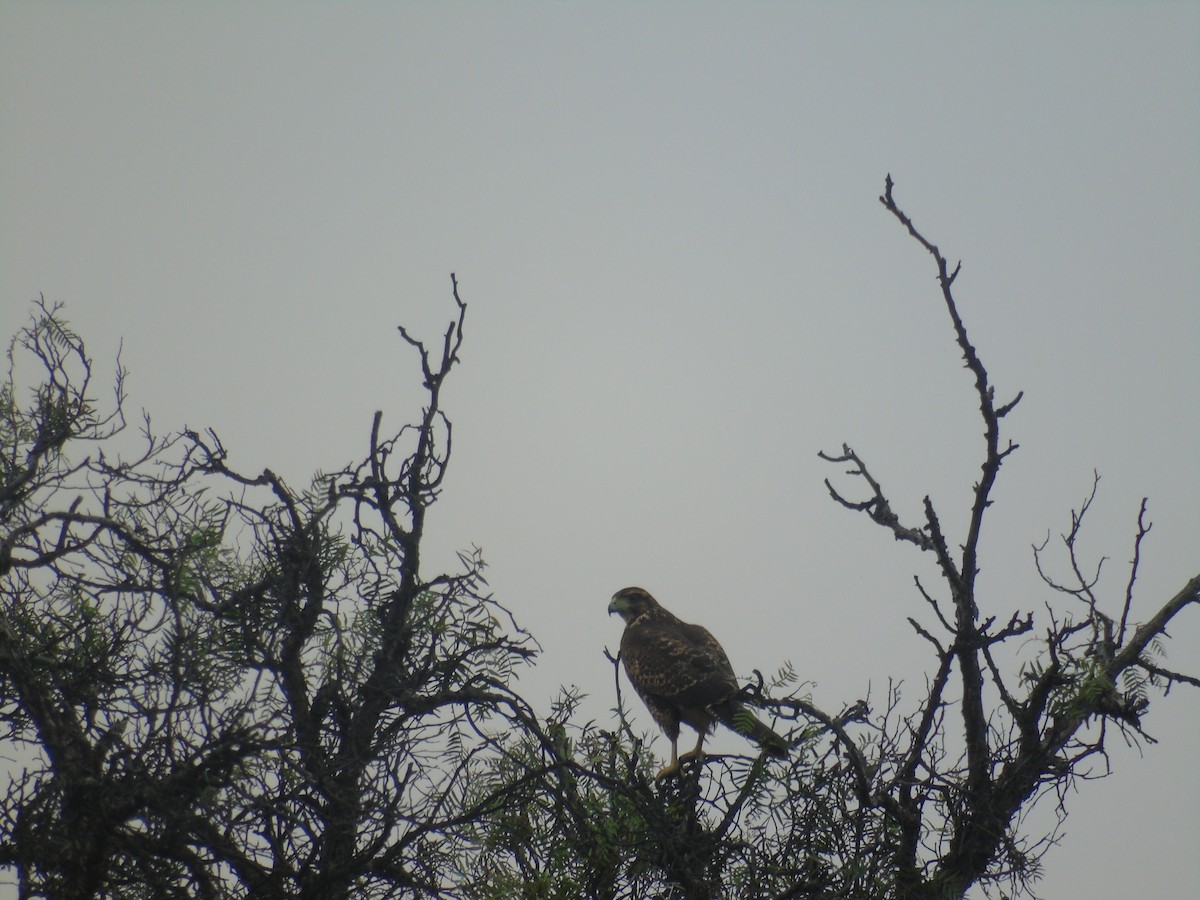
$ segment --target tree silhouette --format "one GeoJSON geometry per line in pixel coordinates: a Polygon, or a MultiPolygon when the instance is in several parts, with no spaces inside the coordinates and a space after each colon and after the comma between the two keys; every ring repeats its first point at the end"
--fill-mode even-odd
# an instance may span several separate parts
{"type": "Polygon", "coordinates": [[[947,534],[928,495],[917,511],[896,510],[863,457],[848,445],[820,455],[843,473],[825,483],[832,500],[936,561],[939,583],[914,582],[926,613],[906,620],[930,648],[925,689],[909,698],[894,684],[830,713],[814,706],[790,665],[744,684],[746,699],[771,713],[792,748],[788,759],[721,753],[686,762],[678,778],[655,781],[656,761],[627,713],[615,658],[612,719],[586,719],[578,693],[565,690],[545,708],[514,690],[512,673],[535,658],[537,643],[487,591],[480,551],[464,550],[459,571],[429,575],[420,566],[425,519],[447,475],[453,429],[441,406],[442,386],[458,361],[466,309],[452,275],[456,314],[436,347],[398,331],[419,360],[425,401],[411,423],[389,433],[376,413],[362,459],[297,490],[271,471],[239,472],[216,433],[185,430],[165,437],[126,425],[125,374],[118,363],[110,402],[94,397],[93,362],[57,307],[41,302],[11,345],[9,375],[0,393],[0,704],[7,790],[0,811],[0,865],[15,873],[21,897],[887,898],[929,900],[962,896],[973,884],[998,897],[1027,892],[1055,832],[1031,830],[1024,815],[1044,797],[1065,817],[1067,789],[1096,774],[1113,732],[1138,742],[1141,718],[1158,692],[1200,681],[1165,661],[1166,628],[1183,608],[1200,601],[1200,573],[1169,598],[1135,600],[1142,545],[1151,529],[1145,502],[1134,525],[1133,558],[1116,605],[1105,604],[1098,567],[1083,557],[1078,541],[1099,480],[1071,517],[1056,558],[1048,543],[1034,549],[1050,600],[1034,607],[991,609],[976,584],[985,523],[1005,460],[1017,449],[1004,428],[1021,395],[1000,401],[952,296],[958,271],[895,203],[890,176],[880,201],[935,262],[941,297],[970,378],[983,427],[982,457],[962,535],[947,534]],[[1024,642],[1026,662],[1008,648],[1024,642]]]}
{"type": "Polygon", "coordinates": [[[458,314],[435,353],[401,329],[420,359],[427,400],[416,422],[387,437],[376,414],[365,459],[297,491],[268,469],[250,476],[234,470],[217,435],[190,431],[158,439],[143,422],[140,451],[117,456],[109,448],[125,428],[124,374],[118,367],[115,402],[103,413],[90,395],[93,363],[56,308],[39,303],[33,321],[13,342],[14,367],[4,390],[0,640],[0,708],[7,752],[23,761],[7,773],[0,862],[16,868],[22,896],[367,897],[442,893],[462,860],[461,830],[503,807],[512,784],[481,792],[475,775],[534,714],[508,685],[513,669],[533,657],[537,645],[484,590],[482,557],[474,550],[461,554],[462,571],[427,578],[419,567],[425,515],[440,489],[450,448],[450,425],[440,408],[440,386],[458,359],[465,308],[453,284],[458,314]],[[21,407],[17,364],[31,361],[42,368],[30,407],[21,407]]]}
{"type": "MultiPolygon", "coordinates": [[[[1164,662],[1166,627],[1185,606],[1200,602],[1200,573],[1146,614],[1134,608],[1141,546],[1150,529],[1144,501],[1135,526],[1134,552],[1118,608],[1105,610],[1098,591],[1099,569],[1081,557],[1077,540],[1096,489],[1072,515],[1061,547],[1070,579],[1058,582],[1042,569],[1048,546],[1035,547],[1034,561],[1053,598],[1042,617],[1031,608],[988,610],[975,588],[984,525],[1004,459],[1018,449],[1001,428],[1022,397],[999,401],[987,370],[970,340],[952,292],[958,272],[895,203],[890,175],[880,202],[934,259],[942,299],[974,390],[983,427],[983,457],[962,537],[947,535],[928,495],[916,517],[898,514],[861,456],[847,445],[820,457],[843,469],[849,488],[825,481],[831,498],[841,507],[867,515],[893,537],[935,558],[941,584],[914,583],[929,615],[906,621],[930,646],[932,658],[923,694],[911,705],[893,682],[876,702],[867,696],[833,715],[814,707],[788,667],[767,685],[761,675],[744,689],[753,701],[791,722],[792,758],[786,763],[742,756],[719,756],[685,767],[682,778],[658,786],[646,777],[651,768],[618,700],[619,729],[579,726],[569,753],[553,752],[560,787],[532,825],[527,809],[518,834],[507,830],[500,846],[520,844],[520,835],[535,834],[545,854],[521,869],[543,873],[538,888],[519,896],[685,897],[880,898],[931,900],[960,897],[975,884],[994,897],[1028,892],[1056,833],[1029,831],[1024,815],[1043,797],[1052,797],[1061,825],[1068,789],[1096,773],[1113,729],[1132,742],[1145,738],[1139,724],[1153,694],[1174,684],[1198,685],[1197,676],[1169,669],[1164,662]],[[1037,657],[1011,671],[999,648],[1018,639],[1041,647],[1037,657]]],[[[471,896],[509,896],[517,879],[471,896]]],[[[556,727],[570,732],[569,716],[556,727]]]]}

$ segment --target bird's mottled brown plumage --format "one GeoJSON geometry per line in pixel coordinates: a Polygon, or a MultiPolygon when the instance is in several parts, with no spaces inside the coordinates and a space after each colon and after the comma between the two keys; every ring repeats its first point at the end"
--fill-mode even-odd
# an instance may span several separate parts
{"type": "Polygon", "coordinates": [[[719,642],[704,627],[684,622],[662,607],[645,589],[629,587],[615,593],[608,610],[620,614],[626,625],[621,641],[621,656],[630,682],[672,744],[671,762],[659,773],[659,778],[678,772],[679,759],[677,748],[680,724],[685,722],[699,733],[695,749],[686,756],[701,756],[704,737],[719,722],[755,741],[773,755],[787,756],[787,743],[746,709],[739,695],[739,687],[729,660],[719,642]]]}

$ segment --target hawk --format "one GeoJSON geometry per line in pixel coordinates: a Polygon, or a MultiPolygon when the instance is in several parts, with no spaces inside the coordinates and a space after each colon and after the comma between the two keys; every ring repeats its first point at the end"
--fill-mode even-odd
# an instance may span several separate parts
{"type": "Polygon", "coordinates": [[[631,586],[615,593],[608,607],[609,614],[618,613],[625,622],[620,648],[627,676],[655,720],[671,742],[671,762],[656,775],[660,779],[679,773],[680,759],[677,746],[681,721],[699,732],[695,748],[681,758],[703,758],[702,743],[718,722],[754,741],[773,756],[787,757],[788,743],[754,716],[739,697],[740,689],[725,651],[709,631],[698,625],[686,623],[667,611],[646,590],[631,586]]]}

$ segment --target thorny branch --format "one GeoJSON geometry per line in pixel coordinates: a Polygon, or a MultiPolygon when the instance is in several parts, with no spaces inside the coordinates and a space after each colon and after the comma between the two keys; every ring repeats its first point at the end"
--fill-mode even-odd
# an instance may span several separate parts
{"type": "Polygon", "coordinates": [[[376,415],[364,461],[297,491],[269,468],[249,475],[237,471],[215,432],[189,430],[162,440],[144,428],[145,449],[133,459],[105,455],[103,443],[122,429],[123,373],[118,369],[117,410],[101,413],[88,393],[92,362],[53,308],[42,303],[13,346],[43,369],[31,409],[18,406],[12,367],[0,414],[0,733],[41,753],[24,770],[8,772],[6,803],[0,809],[0,864],[17,868],[23,896],[93,897],[133,885],[152,896],[229,896],[232,888],[259,897],[341,898],[410,891],[439,897],[450,879],[443,849],[477,820],[503,808],[540,770],[509,786],[475,779],[534,718],[508,684],[515,667],[535,654],[536,644],[486,592],[479,552],[462,553],[463,572],[427,577],[419,567],[425,517],[440,489],[450,454],[450,425],[441,408],[441,386],[458,359],[466,307],[451,276],[457,312],[436,353],[403,329],[399,331],[419,355],[427,401],[415,422],[387,438],[376,415]],[[67,452],[84,441],[98,446],[93,456],[70,461],[67,452]]]}
{"type": "Polygon", "coordinates": [[[92,363],[50,307],[21,338],[44,374],[28,410],[13,402],[11,367],[0,448],[0,728],[5,738],[42,754],[26,771],[9,773],[7,802],[0,810],[0,864],[16,869],[23,895],[92,896],[126,887],[157,896],[251,896],[272,898],[586,896],[609,898],[752,896],[944,900],[974,885],[1011,894],[1025,887],[1055,835],[1026,837],[1021,817],[1042,794],[1062,800],[1071,784],[1107,770],[1105,739],[1113,730],[1139,741],[1152,687],[1200,686],[1200,678],[1163,662],[1166,628],[1183,609],[1200,602],[1200,574],[1139,626],[1134,596],[1149,522],[1143,500],[1120,610],[1107,608],[1100,563],[1088,564],[1078,542],[1097,484],[1061,536],[1067,574],[1056,580],[1043,542],[1033,561],[1067,612],[1048,603],[1041,622],[1029,610],[991,610],[976,581],[982,528],[1001,464],[1016,447],[1000,430],[1022,395],[1000,405],[951,293],[960,272],[895,204],[890,176],[881,203],[934,259],[941,295],[976,395],[984,432],[981,472],[964,537],[948,534],[928,495],[918,511],[898,513],[858,452],[820,454],[860,484],[861,495],[825,482],[832,499],[935,558],[941,587],[913,578],[923,613],[905,617],[935,660],[914,702],[890,681],[881,710],[866,700],[829,715],[795,689],[790,669],[744,688],[750,700],[791,724],[789,760],[720,753],[686,764],[681,779],[658,783],[618,691],[615,730],[573,721],[581,694],[567,689],[545,718],[515,692],[510,679],[538,645],[487,592],[480,552],[463,552],[461,571],[430,575],[420,569],[425,513],[440,495],[453,435],[440,393],[461,349],[465,306],[451,277],[457,314],[432,348],[401,327],[400,336],[418,355],[426,397],[418,416],[390,436],[376,413],[363,460],[298,491],[273,471],[239,473],[215,432],[189,430],[162,440],[144,423],[145,448],[132,458],[105,457],[103,441],[124,426],[121,370],[115,411],[101,411],[87,395],[92,363]],[[1015,677],[1005,674],[1003,644],[1022,641],[1041,650],[1015,677]],[[96,451],[81,461],[67,456],[80,443],[96,451]]]}
{"type": "MultiPolygon", "coordinates": [[[[1124,696],[1114,687],[1130,669],[1173,683],[1197,684],[1195,676],[1171,672],[1146,658],[1145,652],[1182,608],[1198,601],[1199,575],[1129,636],[1142,541],[1149,532],[1145,501],[1139,513],[1133,558],[1118,623],[1103,613],[1097,593],[1101,566],[1085,572],[1075,544],[1096,488],[1074,515],[1063,540],[1074,583],[1062,585],[1047,576],[1042,567],[1042,546],[1035,548],[1035,562],[1047,585],[1084,601],[1087,638],[1073,644],[1082,626],[1053,618],[1045,638],[1046,660],[1028,673],[1024,697],[1005,682],[991,648],[1034,630],[1033,613],[1012,612],[1007,625],[994,629],[995,617],[982,619],[976,581],[984,520],[1001,466],[1018,445],[1001,437],[1002,420],[1018,405],[1023,393],[998,406],[987,370],[969,337],[952,290],[963,266],[951,266],[937,245],[925,237],[895,202],[890,174],[880,202],[934,259],[941,296],[966,368],[971,372],[984,434],[983,458],[965,536],[954,553],[930,497],[925,496],[922,526],[906,525],[859,454],[843,443],[841,454],[819,454],[827,462],[849,465],[846,474],[866,485],[866,499],[853,501],[826,479],[831,499],[847,509],[864,513],[898,539],[935,554],[954,614],[944,615],[938,600],[916,579],[917,590],[933,610],[946,639],[940,639],[912,617],[908,622],[934,649],[938,663],[918,712],[906,719],[897,739],[903,743],[902,761],[891,777],[873,784],[869,800],[893,818],[902,837],[893,852],[902,898],[956,895],[972,884],[997,878],[1005,871],[1017,889],[1037,859],[1022,855],[1014,828],[1030,798],[1085,774],[1081,766],[1091,755],[1104,753],[1104,721],[1135,729],[1148,702],[1143,689],[1124,696]],[[945,691],[955,668],[962,688],[958,706],[963,740],[961,770],[938,765],[949,706],[945,691]],[[989,682],[999,696],[1008,724],[998,710],[989,713],[984,699],[989,682]],[[1100,719],[1099,734],[1084,737],[1087,722],[1100,719]]],[[[868,797],[862,783],[868,769],[850,752],[861,801],[868,797]]]]}

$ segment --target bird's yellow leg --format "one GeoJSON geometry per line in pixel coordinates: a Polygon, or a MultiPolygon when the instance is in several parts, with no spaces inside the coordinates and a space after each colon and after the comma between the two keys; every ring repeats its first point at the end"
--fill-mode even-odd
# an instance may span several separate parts
{"type": "Polygon", "coordinates": [[[696,760],[698,763],[704,759],[704,753],[702,749],[702,745],[707,734],[701,731],[695,746],[692,750],[685,753],[680,757],[680,760],[696,760]]]}
{"type": "Polygon", "coordinates": [[[679,773],[679,759],[677,749],[677,737],[671,740],[671,759],[670,763],[659,771],[656,776],[656,780],[661,780],[679,773]]]}

